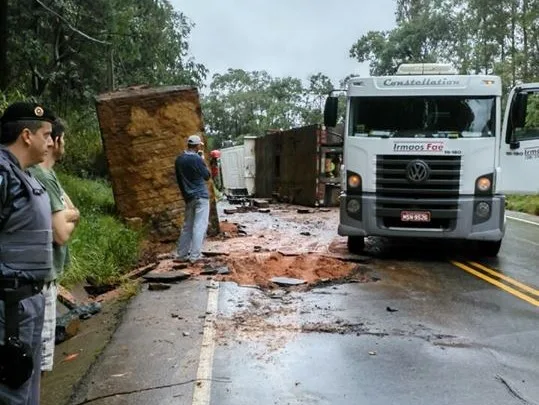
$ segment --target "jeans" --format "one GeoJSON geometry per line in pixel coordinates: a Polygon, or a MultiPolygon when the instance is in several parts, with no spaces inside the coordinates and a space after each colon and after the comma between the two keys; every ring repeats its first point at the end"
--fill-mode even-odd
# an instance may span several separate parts
{"type": "Polygon", "coordinates": [[[184,223],[177,244],[177,254],[180,259],[187,259],[192,262],[201,258],[201,252],[208,226],[209,220],[209,199],[205,198],[197,198],[186,203],[184,223]]]}

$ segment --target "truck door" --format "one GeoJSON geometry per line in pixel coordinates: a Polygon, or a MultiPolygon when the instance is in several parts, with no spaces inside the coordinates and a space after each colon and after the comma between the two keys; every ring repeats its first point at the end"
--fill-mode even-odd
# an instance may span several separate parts
{"type": "Polygon", "coordinates": [[[499,150],[500,154],[499,159],[500,165],[497,180],[496,192],[514,194],[532,194],[539,193],[539,83],[521,85],[513,88],[509,96],[503,124],[499,150]]]}

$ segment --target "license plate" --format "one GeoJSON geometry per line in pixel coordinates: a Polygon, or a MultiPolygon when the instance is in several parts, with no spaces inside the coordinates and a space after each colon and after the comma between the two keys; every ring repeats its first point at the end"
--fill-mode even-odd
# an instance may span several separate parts
{"type": "Polygon", "coordinates": [[[426,211],[402,211],[401,214],[401,221],[404,222],[430,222],[431,218],[431,216],[430,212],[426,211]]]}

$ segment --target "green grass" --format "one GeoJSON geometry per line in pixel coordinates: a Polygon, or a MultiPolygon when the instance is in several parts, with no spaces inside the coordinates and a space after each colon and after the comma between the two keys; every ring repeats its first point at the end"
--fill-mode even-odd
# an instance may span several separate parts
{"type": "Polygon", "coordinates": [[[506,199],[506,208],[510,210],[522,212],[534,215],[539,215],[539,195],[509,195],[506,199]]]}
{"type": "Polygon", "coordinates": [[[64,117],[68,123],[65,136],[66,146],[66,154],[59,166],[66,172],[76,175],[83,178],[105,178],[108,174],[106,163],[98,121],[94,110],[73,111],[69,113],[64,117]]]}
{"type": "Polygon", "coordinates": [[[58,173],[59,179],[67,193],[81,212],[81,220],[71,238],[69,245],[71,263],[62,276],[61,281],[63,285],[70,286],[90,278],[97,284],[115,284],[119,282],[122,275],[129,271],[137,262],[140,252],[140,246],[143,235],[130,229],[114,216],[115,209],[113,196],[111,188],[108,182],[83,179],[63,173],[58,173]]]}

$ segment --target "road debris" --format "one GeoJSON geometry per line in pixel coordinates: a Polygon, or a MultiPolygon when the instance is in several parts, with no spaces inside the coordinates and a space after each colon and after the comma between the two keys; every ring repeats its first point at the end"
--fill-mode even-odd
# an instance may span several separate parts
{"type": "Polygon", "coordinates": [[[202,252],[203,256],[211,257],[220,256],[229,256],[229,252],[225,251],[211,250],[205,250],[203,251],[202,252]]]}
{"type": "Polygon", "coordinates": [[[139,268],[132,271],[124,276],[125,279],[134,280],[143,276],[153,270],[158,266],[158,262],[155,262],[148,265],[139,268]]]}
{"type": "Polygon", "coordinates": [[[300,214],[308,214],[313,213],[313,211],[309,209],[305,209],[301,208],[299,209],[297,209],[297,213],[300,214]]]}
{"type": "Polygon", "coordinates": [[[280,286],[293,286],[305,284],[306,282],[305,280],[295,279],[296,278],[278,277],[273,277],[270,281],[280,286]]]}
{"type": "Polygon", "coordinates": [[[171,286],[170,284],[160,283],[150,283],[148,286],[148,290],[151,291],[160,291],[167,290],[171,288],[171,286]]]}
{"type": "Polygon", "coordinates": [[[73,353],[68,355],[61,361],[65,362],[68,362],[73,360],[78,357],[80,353],[73,353]]]}
{"type": "Polygon", "coordinates": [[[387,306],[386,310],[389,312],[396,312],[399,310],[397,309],[392,308],[388,306],[387,306]]]}
{"type": "Polygon", "coordinates": [[[148,281],[155,282],[172,282],[181,281],[191,277],[191,274],[180,270],[175,270],[177,271],[159,272],[153,271],[144,276],[143,278],[148,281]]]}
{"type": "Polygon", "coordinates": [[[373,259],[369,258],[371,257],[352,254],[331,253],[331,254],[324,255],[324,257],[332,258],[338,260],[349,262],[362,263],[368,263],[373,259]]]}
{"type": "Polygon", "coordinates": [[[69,313],[57,318],[56,317],[55,337],[55,344],[59,344],[77,335],[79,331],[81,322],[79,317],[73,314],[69,313]]]}
{"type": "Polygon", "coordinates": [[[66,289],[62,286],[58,284],[58,300],[65,306],[69,309],[73,309],[80,305],[80,302],[66,289]]]}
{"type": "Polygon", "coordinates": [[[269,202],[266,200],[256,199],[254,200],[253,201],[253,205],[258,208],[269,208],[269,202]]]}

